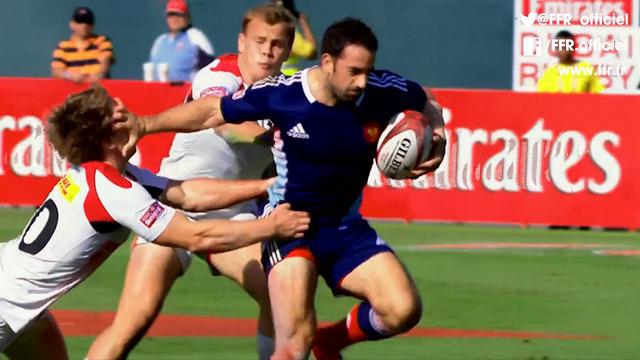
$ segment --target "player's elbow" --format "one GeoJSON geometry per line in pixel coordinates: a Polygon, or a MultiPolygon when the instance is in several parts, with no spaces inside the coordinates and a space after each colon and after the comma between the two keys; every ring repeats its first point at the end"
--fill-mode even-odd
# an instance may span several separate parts
{"type": "Polygon", "coordinates": [[[201,212],[215,210],[227,207],[233,205],[233,203],[228,201],[222,194],[215,193],[205,194],[187,194],[180,205],[180,208],[185,211],[192,212],[201,212]]]}

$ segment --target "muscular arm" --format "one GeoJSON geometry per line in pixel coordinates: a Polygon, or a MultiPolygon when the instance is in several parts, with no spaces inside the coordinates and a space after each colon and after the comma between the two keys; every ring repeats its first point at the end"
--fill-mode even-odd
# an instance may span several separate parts
{"type": "Polygon", "coordinates": [[[165,230],[153,242],[160,245],[184,248],[194,252],[206,251],[217,252],[223,252],[243,247],[275,237],[280,238],[300,238],[308,228],[309,220],[307,213],[291,211],[288,203],[279,206],[272,214],[265,218],[257,220],[242,221],[220,220],[212,220],[192,221],[180,213],[176,213],[165,230]]]}
{"type": "Polygon", "coordinates": [[[225,123],[222,113],[220,109],[221,97],[209,96],[184,104],[178,105],[156,115],[145,116],[139,117],[139,122],[142,127],[142,133],[143,135],[161,132],[192,132],[216,127],[225,123]]]}
{"type": "Polygon", "coordinates": [[[193,212],[197,212],[225,208],[238,203],[243,202],[262,195],[266,193],[267,188],[272,184],[273,180],[232,180],[199,178],[180,181],[172,180],[164,191],[160,197],[161,201],[167,204],[180,209],[193,212]]]}

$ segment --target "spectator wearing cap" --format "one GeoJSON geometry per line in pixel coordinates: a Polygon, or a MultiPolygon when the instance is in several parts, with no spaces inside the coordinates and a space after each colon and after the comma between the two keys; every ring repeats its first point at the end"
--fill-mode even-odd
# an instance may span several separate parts
{"type": "MultiPolygon", "coordinates": [[[[169,31],[157,37],[152,47],[149,62],[153,64],[154,68],[158,69],[160,64],[168,64],[168,80],[172,82],[191,81],[196,72],[214,59],[214,51],[213,47],[203,32],[192,26],[190,12],[187,2],[183,0],[168,0],[165,13],[169,31]]],[[[154,77],[158,80],[157,70],[154,77]]]]}
{"type": "Polygon", "coordinates": [[[92,11],[86,7],[79,7],[74,10],[69,26],[72,32],[71,37],[67,40],[60,41],[53,53],[53,58],[51,65],[52,76],[77,82],[95,82],[102,78],[108,78],[110,67],[115,60],[112,44],[107,36],[94,34],[95,17],[92,11]]]}
{"type": "Polygon", "coordinates": [[[552,49],[554,54],[558,59],[558,63],[547,68],[538,82],[538,92],[549,93],[599,93],[603,91],[604,87],[598,76],[596,69],[589,63],[583,60],[581,61],[575,58],[575,52],[572,48],[578,47],[574,35],[565,29],[557,33],[555,38],[563,41],[557,41],[558,49],[552,49]],[[574,46],[568,46],[565,44],[571,44],[574,46]]]}

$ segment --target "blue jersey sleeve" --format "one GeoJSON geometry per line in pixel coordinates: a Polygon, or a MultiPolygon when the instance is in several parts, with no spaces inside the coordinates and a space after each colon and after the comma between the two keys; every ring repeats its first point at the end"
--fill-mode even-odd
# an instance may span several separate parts
{"type": "Polygon", "coordinates": [[[416,110],[417,111],[422,112],[426,104],[427,98],[426,94],[422,86],[412,81],[406,80],[407,88],[407,93],[402,97],[405,104],[406,109],[416,110]]]}
{"type": "Polygon", "coordinates": [[[250,120],[260,120],[270,118],[270,110],[268,106],[269,88],[264,87],[255,89],[250,87],[242,94],[236,93],[236,94],[223,97],[220,105],[222,114],[226,123],[239,123],[250,120]]]}

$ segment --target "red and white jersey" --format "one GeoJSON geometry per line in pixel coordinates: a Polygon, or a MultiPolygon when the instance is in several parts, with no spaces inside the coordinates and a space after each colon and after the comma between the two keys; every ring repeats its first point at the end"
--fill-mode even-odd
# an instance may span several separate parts
{"type": "MultiPolygon", "coordinates": [[[[159,174],[180,180],[198,177],[204,177],[228,179],[256,179],[261,177],[264,170],[274,158],[268,148],[256,144],[242,143],[233,143],[233,140],[223,138],[212,129],[191,133],[180,133],[175,136],[168,156],[162,162],[159,174]]],[[[234,54],[227,54],[221,56],[198,72],[193,81],[190,98],[195,100],[207,96],[225,96],[241,91],[245,88],[238,66],[238,56],[234,54]]],[[[243,212],[250,212],[254,210],[254,201],[250,201],[231,208],[209,212],[207,217],[229,218],[243,212]]]]}
{"type": "Polygon", "coordinates": [[[89,162],[69,169],[65,176],[55,185],[43,203],[33,216],[20,236],[0,247],[0,317],[6,321],[14,332],[18,332],[55,301],[90,275],[121,244],[126,241],[131,229],[152,242],[165,230],[175,213],[174,209],[159,203],[156,199],[164,190],[169,180],[158,176],[129,164],[126,175],[122,175],[117,169],[104,162],[89,162]]]}

